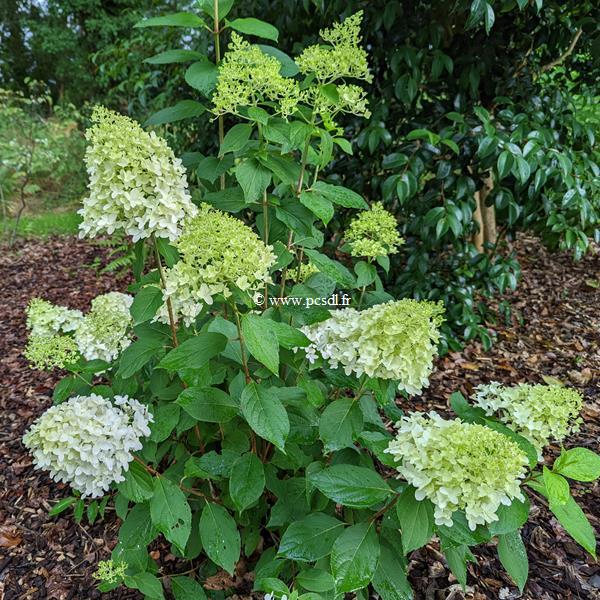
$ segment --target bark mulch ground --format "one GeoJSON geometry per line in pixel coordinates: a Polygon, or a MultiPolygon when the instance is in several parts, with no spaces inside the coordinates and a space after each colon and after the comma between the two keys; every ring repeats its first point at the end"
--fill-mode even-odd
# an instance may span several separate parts
{"type": "MultiPolygon", "coordinates": [[[[103,250],[68,237],[26,242],[0,256],[0,277],[3,293],[0,326],[0,600],[31,599],[99,599],[92,576],[98,561],[106,559],[115,543],[119,520],[109,508],[104,522],[82,526],[75,524],[69,516],[47,517],[50,506],[69,492],[66,486],[50,481],[45,474],[33,470],[31,460],[20,441],[27,426],[50,405],[52,390],[57,380],[54,375],[30,370],[21,354],[26,334],[23,311],[30,298],[37,295],[76,308],[87,309],[93,296],[125,286],[109,275],[100,276],[88,265],[106,259],[103,250]]],[[[519,382],[543,382],[548,376],[578,388],[585,394],[584,427],[568,443],[598,450],[600,427],[600,282],[600,255],[590,256],[575,264],[564,254],[548,254],[535,240],[523,239],[516,244],[524,273],[518,291],[511,296],[513,314],[511,323],[491,325],[499,339],[491,351],[485,352],[477,343],[440,359],[429,389],[420,399],[410,401],[410,409],[448,411],[448,396],[457,389],[468,395],[477,384],[495,380],[513,384],[519,382]]],[[[522,596],[504,573],[492,544],[477,549],[478,564],[469,566],[469,586],[464,594],[447,568],[435,542],[410,556],[410,577],[418,600],[498,599],[559,600],[600,598],[600,566],[568,537],[543,505],[535,501],[524,535],[530,562],[530,580],[522,596]]],[[[600,487],[598,483],[574,486],[576,498],[600,533],[600,487]]],[[[165,548],[154,553],[166,573],[178,570],[165,548]]],[[[136,592],[122,589],[102,597],[107,598],[142,598],[136,592]]]]}

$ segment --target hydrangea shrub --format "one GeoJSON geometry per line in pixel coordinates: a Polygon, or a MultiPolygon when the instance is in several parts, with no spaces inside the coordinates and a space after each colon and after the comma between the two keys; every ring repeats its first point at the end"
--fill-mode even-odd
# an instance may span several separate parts
{"type": "MultiPolygon", "coordinates": [[[[210,576],[249,572],[254,590],[276,599],[335,600],[350,592],[366,596],[371,588],[384,600],[413,597],[406,573],[409,554],[436,537],[452,571],[464,587],[471,547],[497,537],[499,558],[520,589],[526,584],[528,562],[519,531],[529,515],[529,489],[547,498],[551,510],[579,544],[595,555],[594,530],[570,494],[568,480],[591,481],[600,475],[600,457],[582,447],[563,451],[552,467],[537,465],[548,442],[560,442],[576,427],[582,400],[570,389],[522,385],[514,393],[494,384],[476,392],[473,405],[456,393],[451,402],[458,419],[398,411],[395,396],[419,394],[428,382],[440,336],[444,308],[433,302],[394,298],[386,292],[389,257],[402,242],[394,218],[385,208],[322,176],[324,168],[353,150],[337,118],[346,111],[367,118],[368,57],[361,45],[360,12],[321,32],[322,43],[306,48],[295,60],[273,47],[255,44],[252,37],[278,38],[275,28],[257,19],[227,19],[207,7],[205,19],[217,17],[212,30],[233,29],[230,45],[219,65],[206,57],[191,65],[187,75],[204,98],[202,108],[213,113],[220,142],[218,156],[200,157],[189,168],[197,180],[193,203],[183,167],[161,138],[123,117],[98,108],[89,138],[90,195],[84,200],[82,234],[124,232],[135,245],[134,281],[127,295],[114,292],[95,298],[87,315],[36,299],[27,312],[31,339],[26,352],[34,366],[64,368],[70,373],[54,389],[55,404],[34,423],[23,439],[38,466],[71,486],[74,494],[57,502],[53,515],[71,506],[79,520],[85,510],[92,521],[111,504],[121,521],[116,548],[98,564],[99,589],[107,592],[121,585],[140,590],[146,598],[201,599],[213,594],[202,586],[210,576]],[[154,561],[152,547],[159,537],[190,569],[178,574],[154,561]],[[357,211],[344,239],[333,245],[332,219],[340,211],[357,211]]],[[[143,22],[140,26],[205,26],[197,14],[181,13],[143,22]]]]}

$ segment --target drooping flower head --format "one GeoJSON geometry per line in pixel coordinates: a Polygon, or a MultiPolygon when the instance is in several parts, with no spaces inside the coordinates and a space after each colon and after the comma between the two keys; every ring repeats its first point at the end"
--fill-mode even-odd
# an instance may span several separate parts
{"type": "MultiPolygon", "coordinates": [[[[186,222],[181,235],[176,244],[182,259],[165,273],[166,285],[164,292],[164,299],[171,298],[174,312],[182,316],[187,324],[191,323],[200,312],[204,304],[212,304],[214,295],[222,294],[226,297],[230,296],[236,288],[244,292],[253,292],[271,281],[269,271],[276,260],[272,247],[267,245],[246,225],[241,220],[213,208],[207,204],[203,204],[198,214],[186,222]]],[[[159,320],[168,318],[164,304],[159,313],[159,320]]]]}
{"type": "Polygon", "coordinates": [[[428,379],[433,367],[433,360],[440,337],[439,328],[442,321],[443,306],[439,303],[405,299],[380,304],[361,312],[351,308],[335,311],[330,318],[322,322],[307,326],[301,329],[312,343],[305,350],[309,361],[313,362],[319,354],[334,368],[342,365],[347,375],[354,373],[359,376],[365,373],[370,377],[395,380],[399,382],[398,388],[410,394],[419,394],[428,384],[428,379]]]}
{"type": "Polygon", "coordinates": [[[560,442],[573,432],[578,431],[581,420],[579,416],[582,406],[582,396],[577,390],[557,385],[538,385],[520,384],[510,388],[494,382],[490,384],[477,386],[473,403],[486,411],[488,415],[494,414],[509,427],[529,440],[538,451],[538,456],[541,458],[543,448],[551,441],[560,442]]]}
{"type": "Polygon", "coordinates": [[[372,81],[372,76],[369,72],[366,52],[361,46],[360,28],[362,20],[363,11],[359,11],[353,15],[347,18],[341,23],[336,23],[330,28],[320,30],[320,37],[329,45],[315,45],[307,47],[296,60],[300,72],[304,74],[313,74],[322,83],[330,83],[339,79],[350,78],[364,80],[368,82],[372,81]]]}
{"type": "Polygon", "coordinates": [[[351,223],[344,236],[351,249],[351,255],[372,258],[396,253],[398,247],[405,242],[396,229],[398,225],[394,215],[384,209],[381,201],[373,204],[370,210],[362,211],[351,223]]]}
{"type": "Polygon", "coordinates": [[[32,336],[52,336],[62,332],[70,332],[75,330],[79,325],[83,317],[81,311],[71,309],[53,304],[40,298],[32,298],[26,310],[27,318],[27,326],[32,336]]]}
{"type": "Polygon", "coordinates": [[[117,292],[110,292],[93,299],[90,312],[85,315],[75,332],[74,337],[80,352],[88,360],[99,359],[109,362],[113,361],[131,342],[129,331],[132,322],[132,318],[129,309],[133,301],[131,296],[117,292]]]}
{"type": "Polygon", "coordinates": [[[164,139],[160,138],[153,132],[147,133],[133,120],[102,107],[95,107],[92,117],[94,124],[85,134],[89,143],[85,158],[90,179],[88,197],[84,199],[83,207],[79,212],[83,218],[80,228],[80,235],[92,237],[104,233],[111,234],[116,231],[123,231],[135,241],[155,235],[173,241],[178,237],[181,223],[186,216],[195,214],[196,208],[187,189],[185,170],[180,159],[176,158],[164,139]]]}
{"type": "Polygon", "coordinates": [[[434,505],[435,524],[452,526],[452,514],[458,510],[464,510],[470,529],[474,531],[478,524],[487,524],[498,520],[496,513],[501,504],[508,505],[515,499],[523,500],[520,483],[526,472],[527,458],[515,442],[506,436],[482,425],[465,423],[459,419],[445,420],[433,411],[428,417],[420,413],[412,413],[397,423],[398,433],[386,451],[401,463],[397,468],[400,474],[416,489],[415,496],[417,500],[429,499],[434,505]]]}
{"type": "Polygon", "coordinates": [[[64,368],[68,365],[76,362],[80,355],[76,344],[72,337],[61,335],[31,335],[24,351],[24,355],[34,368],[42,370],[51,370],[55,368],[64,368]]]}
{"type": "Polygon", "coordinates": [[[218,115],[227,114],[238,114],[241,108],[267,105],[275,113],[286,117],[293,113],[299,100],[299,90],[297,82],[280,74],[281,64],[277,58],[264,53],[258,45],[251,44],[235,33],[232,33],[230,46],[219,66],[218,82],[212,99],[214,107],[213,112],[218,115]]]}
{"type": "Polygon", "coordinates": [[[148,425],[153,419],[146,407],[137,401],[126,396],[115,396],[114,403],[98,395],[78,396],[50,408],[37,419],[23,438],[23,442],[33,455],[36,468],[48,470],[53,480],[68,483],[84,496],[99,497],[109,488],[112,482],[121,482],[135,451],[142,449],[141,438],[151,434],[148,425]]]}

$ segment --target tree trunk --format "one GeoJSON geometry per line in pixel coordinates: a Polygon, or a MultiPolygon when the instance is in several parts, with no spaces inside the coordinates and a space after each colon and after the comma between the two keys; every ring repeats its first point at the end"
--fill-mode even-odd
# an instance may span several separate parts
{"type": "Polygon", "coordinates": [[[491,244],[495,244],[497,240],[497,233],[495,213],[495,209],[494,205],[488,206],[486,204],[486,199],[493,189],[493,177],[490,171],[487,176],[483,179],[484,184],[479,193],[480,205],[482,217],[484,234],[484,242],[491,244]]]}

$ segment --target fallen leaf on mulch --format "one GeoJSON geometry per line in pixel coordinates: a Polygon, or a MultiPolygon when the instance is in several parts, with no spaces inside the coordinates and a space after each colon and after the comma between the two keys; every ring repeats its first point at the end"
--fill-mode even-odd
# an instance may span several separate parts
{"type": "Polygon", "coordinates": [[[0,527],[0,547],[9,548],[17,546],[22,543],[22,538],[14,528],[10,528],[0,527]]]}

